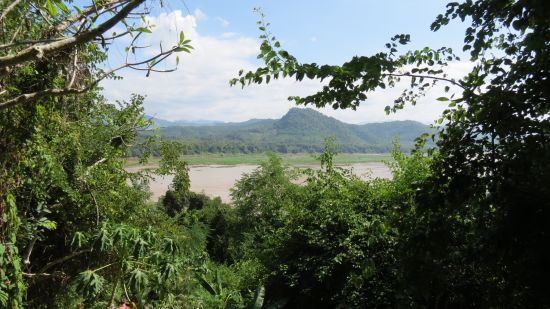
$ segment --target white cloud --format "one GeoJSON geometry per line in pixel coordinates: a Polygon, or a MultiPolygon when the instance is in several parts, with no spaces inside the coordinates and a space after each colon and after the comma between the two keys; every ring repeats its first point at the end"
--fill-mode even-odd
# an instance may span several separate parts
{"type": "Polygon", "coordinates": [[[206,19],[208,17],[199,9],[195,9],[193,14],[198,21],[206,19]]]}
{"type": "MultiPolygon", "coordinates": [[[[194,49],[191,54],[181,53],[179,67],[176,72],[151,74],[148,78],[143,72],[127,70],[121,73],[123,80],[103,82],[104,94],[109,100],[127,100],[132,92],[147,95],[145,105],[146,113],[165,119],[186,119],[190,120],[203,119],[230,121],[243,121],[252,118],[278,118],[285,114],[293,104],[287,100],[287,96],[311,94],[320,88],[321,84],[316,81],[304,81],[300,83],[290,80],[273,81],[268,85],[253,85],[242,89],[238,87],[229,87],[228,81],[235,76],[240,69],[249,70],[255,68],[255,59],[260,45],[257,39],[229,32],[216,36],[206,36],[200,34],[198,22],[207,15],[197,9],[194,14],[185,16],[179,11],[161,14],[155,17],[147,17],[150,23],[155,25],[147,43],[154,47],[148,49],[148,55],[158,51],[159,41],[166,47],[176,43],[180,31],[184,31],[186,38],[191,39],[194,49]]],[[[373,93],[356,111],[335,111],[329,108],[321,109],[323,113],[351,123],[382,121],[401,119],[412,119],[428,123],[437,117],[444,108],[443,104],[434,99],[443,94],[436,91],[420,101],[416,107],[407,107],[396,114],[388,116],[384,114],[384,106],[391,105],[402,89],[396,88],[373,93]]],[[[468,68],[461,63],[449,68],[452,73],[461,74],[468,68]]],[[[172,67],[175,63],[175,56],[160,65],[159,69],[172,67]]]]}
{"type": "Polygon", "coordinates": [[[230,22],[225,19],[220,17],[218,17],[214,18],[218,21],[223,28],[227,28],[230,24],[230,22]]]}

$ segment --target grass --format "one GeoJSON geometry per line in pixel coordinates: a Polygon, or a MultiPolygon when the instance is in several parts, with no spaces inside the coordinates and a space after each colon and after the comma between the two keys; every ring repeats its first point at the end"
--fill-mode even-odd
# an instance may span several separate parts
{"type": "MultiPolygon", "coordinates": [[[[267,154],[200,154],[198,155],[184,155],[183,158],[189,165],[228,165],[251,164],[256,165],[267,160],[267,154]]],[[[357,163],[363,163],[387,161],[392,159],[390,154],[383,154],[343,153],[337,155],[334,159],[335,164],[343,165],[357,163]]],[[[300,153],[296,154],[277,154],[282,160],[283,164],[288,165],[300,165],[317,164],[319,161],[315,158],[316,154],[300,153]]],[[[140,164],[136,158],[129,158],[127,161],[127,166],[136,166],[140,164]]],[[[150,159],[148,164],[153,165],[158,164],[159,158],[155,157],[150,159]]]]}

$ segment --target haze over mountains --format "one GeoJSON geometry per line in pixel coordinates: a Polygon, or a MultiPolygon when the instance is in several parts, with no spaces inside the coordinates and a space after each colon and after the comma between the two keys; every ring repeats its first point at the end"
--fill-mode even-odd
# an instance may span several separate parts
{"type": "Polygon", "coordinates": [[[166,138],[182,140],[189,144],[191,152],[261,152],[269,150],[283,153],[294,152],[317,152],[323,150],[324,140],[329,137],[335,137],[340,151],[345,152],[387,152],[391,149],[393,140],[397,138],[403,149],[410,149],[414,144],[414,139],[424,132],[430,132],[430,126],[414,121],[396,121],[358,125],[345,123],[309,108],[292,108],[280,119],[253,119],[238,123],[227,123],[212,121],[168,121],[154,118],[155,126],[159,128],[158,134],[166,138]]]}

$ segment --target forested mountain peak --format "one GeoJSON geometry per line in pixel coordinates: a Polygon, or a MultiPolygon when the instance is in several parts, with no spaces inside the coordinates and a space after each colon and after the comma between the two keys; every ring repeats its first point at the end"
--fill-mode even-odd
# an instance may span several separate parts
{"type": "Polygon", "coordinates": [[[329,129],[346,124],[334,118],[325,115],[317,111],[310,108],[292,108],[277,122],[277,127],[281,129],[306,129],[306,128],[329,129]]]}
{"type": "Polygon", "coordinates": [[[425,132],[429,131],[429,126],[413,121],[394,121],[361,125],[348,124],[310,108],[291,108],[281,119],[252,119],[244,122],[198,125],[170,125],[160,129],[159,134],[169,138],[183,140],[191,144],[194,152],[250,152],[270,150],[280,152],[298,152],[321,151],[326,138],[334,137],[343,152],[388,152],[391,148],[392,142],[396,137],[405,150],[411,148],[415,138],[425,132]]]}

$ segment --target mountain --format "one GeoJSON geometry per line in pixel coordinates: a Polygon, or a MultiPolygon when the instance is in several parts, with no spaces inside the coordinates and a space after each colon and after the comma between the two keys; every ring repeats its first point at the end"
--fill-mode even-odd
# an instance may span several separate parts
{"type": "Polygon", "coordinates": [[[414,144],[414,139],[421,134],[430,131],[429,126],[413,121],[395,121],[380,123],[371,123],[360,125],[348,124],[308,108],[292,108],[280,119],[254,119],[239,123],[218,123],[206,125],[193,124],[189,125],[176,124],[172,122],[160,122],[158,134],[166,138],[182,140],[187,142],[193,152],[251,152],[271,150],[278,152],[299,152],[322,151],[325,139],[329,137],[335,137],[341,152],[387,152],[391,149],[393,139],[397,138],[403,148],[410,149],[414,144]]]}
{"type": "Polygon", "coordinates": [[[178,120],[174,121],[166,120],[154,117],[155,116],[145,115],[145,118],[153,120],[154,124],[153,124],[152,128],[158,128],[174,126],[195,126],[216,125],[223,124],[225,123],[221,121],[209,120],[178,120]]]}

